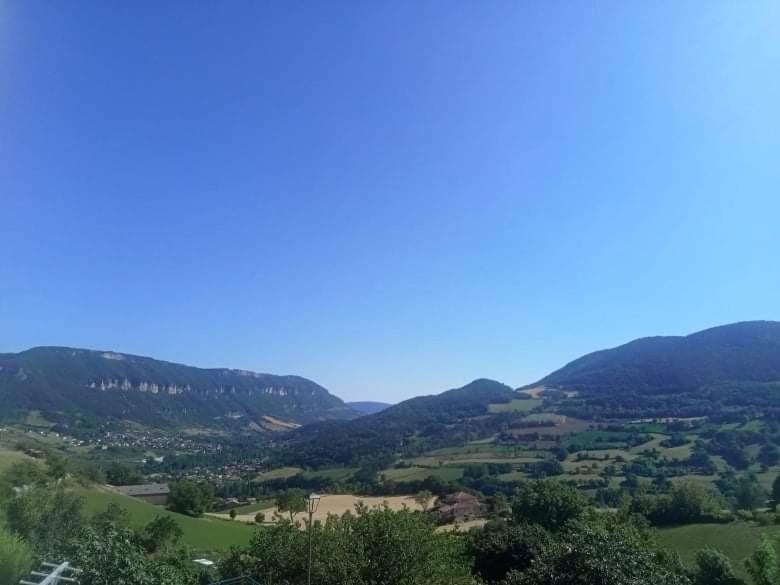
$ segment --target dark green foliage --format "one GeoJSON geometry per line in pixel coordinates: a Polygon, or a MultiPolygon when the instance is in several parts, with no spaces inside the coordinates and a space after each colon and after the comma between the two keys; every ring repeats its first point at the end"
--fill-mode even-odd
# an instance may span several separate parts
{"type": "Polygon", "coordinates": [[[5,584],[15,584],[28,575],[33,565],[33,553],[29,546],[19,538],[6,530],[0,524],[0,583],[5,584]]]}
{"type": "Polygon", "coordinates": [[[738,476],[731,472],[727,472],[720,477],[715,483],[718,488],[734,508],[742,510],[753,510],[763,506],[766,502],[768,495],[758,481],[754,474],[746,474],[738,476]]]}
{"type": "Polygon", "coordinates": [[[774,478],[772,489],[772,503],[773,507],[777,507],[778,503],[780,503],[780,474],[774,478]]]}
{"type": "Polygon", "coordinates": [[[290,520],[292,523],[296,515],[306,510],[307,506],[306,494],[303,490],[297,489],[288,489],[277,496],[276,505],[280,512],[285,512],[289,514],[290,520]]]}
{"type": "Polygon", "coordinates": [[[556,459],[545,459],[531,465],[529,469],[530,475],[535,478],[543,478],[549,476],[555,476],[563,474],[564,470],[560,462],[556,459]]]}
{"type": "MultiPolygon", "coordinates": [[[[321,585],[455,585],[472,583],[459,538],[437,533],[420,513],[360,509],[356,514],[346,514],[340,518],[332,517],[323,524],[315,524],[312,535],[314,547],[312,582],[321,585]]],[[[249,547],[245,550],[234,549],[220,565],[220,571],[225,578],[241,575],[248,575],[260,583],[291,584],[305,583],[309,534],[287,523],[276,526],[258,529],[249,547]]]]}
{"type": "Polygon", "coordinates": [[[658,551],[640,531],[628,524],[604,524],[592,522],[577,522],[570,526],[551,544],[545,547],[538,558],[526,571],[513,571],[504,582],[505,585],[686,585],[690,582],[676,560],[658,551]]]}
{"type": "Polygon", "coordinates": [[[185,480],[171,484],[168,506],[173,511],[195,517],[199,517],[205,512],[209,510],[213,499],[213,489],[207,484],[185,480]]]}
{"type": "Polygon", "coordinates": [[[107,483],[116,486],[134,485],[143,483],[143,476],[140,470],[135,467],[115,462],[111,464],[106,473],[106,479],[107,483]]]}
{"type": "Polygon", "coordinates": [[[758,461],[767,466],[774,466],[780,463],[780,450],[775,445],[768,444],[761,446],[758,456],[758,461]]]}
{"type": "Polygon", "coordinates": [[[78,575],[80,585],[176,585],[186,585],[194,582],[194,576],[185,559],[149,558],[134,534],[130,529],[107,526],[103,531],[97,531],[93,528],[89,527],[75,547],[72,558],[74,563],[83,571],[78,575]]]}
{"type": "Polygon", "coordinates": [[[780,565],[774,544],[765,536],[764,536],[757,547],[748,559],[745,560],[745,566],[755,585],[776,585],[780,579],[780,565]]]}
{"type": "Polygon", "coordinates": [[[82,500],[59,484],[43,485],[24,490],[20,495],[5,502],[5,515],[7,526],[15,533],[29,543],[39,557],[61,558],[78,538],[83,528],[82,507],[82,500]]]}
{"type": "Polygon", "coordinates": [[[348,418],[356,414],[341,401],[315,382],[296,376],[279,376],[226,369],[203,369],[131,355],[60,347],[40,347],[16,354],[0,354],[0,401],[3,405],[1,416],[8,418],[25,411],[38,410],[54,421],[62,420],[64,412],[70,416],[102,421],[107,418],[131,420],[159,426],[195,422],[208,425],[230,422],[224,416],[226,412],[239,413],[258,420],[264,414],[305,422],[325,418],[348,418]]]}
{"type": "Polygon", "coordinates": [[[641,494],[634,497],[629,504],[630,512],[643,516],[655,526],[668,526],[692,523],[715,522],[722,520],[721,511],[724,507],[721,498],[711,491],[704,487],[691,482],[685,482],[673,486],[669,494],[641,494]]]}
{"type": "Polygon", "coordinates": [[[573,488],[561,482],[553,480],[543,480],[523,483],[518,490],[512,506],[514,520],[517,524],[526,522],[536,524],[553,531],[563,528],[566,523],[579,517],[585,510],[588,501],[573,488]]]}
{"type": "Polygon", "coordinates": [[[734,571],[730,561],[727,557],[718,551],[713,549],[703,549],[697,553],[696,559],[697,569],[693,580],[695,585],[744,585],[744,582],[738,577],[734,571]]]}
{"type": "Polygon", "coordinates": [[[754,475],[750,474],[738,477],[735,493],[735,499],[738,509],[751,510],[764,506],[767,499],[767,493],[759,483],[754,475]]]}
{"type": "Polygon", "coordinates": [[[541,526],[529,524],[520,524],[512,525],[502,521],[489,522],[481,531],[474,531],[468,536],[467,552],[473,559],[473,571],[487,582],[493,583],[503,580],[511,570],[525,571],[533,561],[539,557],[544,549],[551,544],[552,538],[541,526]]]}
{"type": "Polygon", "coordinates": [[[14,463],[4,474],[3,477],[4,482],[13,487],[21,488],[26,486],[41,485],[45,485],[49,479],[44,468],[30,460],[25,460],[14,463]]]}
{"type": "Polygon", "coordinates": [[[146,551],[150,553],[157,553],[175,548],[181,538],[183,533],[177,522],[170,516],[161,516],[157,517],[143,528],[139,536],[140,542],[146,551]]]}

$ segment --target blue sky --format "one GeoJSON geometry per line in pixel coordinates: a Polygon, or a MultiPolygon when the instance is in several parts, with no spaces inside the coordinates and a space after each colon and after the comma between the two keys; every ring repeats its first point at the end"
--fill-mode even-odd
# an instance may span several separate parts
{"type": "Polygon", "coordinates": [[[18,351],[34,345],[71,345],[136,353],[203,366],[226,366],[309,376],[346,399],[395,400],[458,386],[480,376],[516,385],[527,384],[585,352],[653,334],[680,334],[741,319],[780,319],[780,5],[774,2],[52,2],[19,0],[0,4],[0,351],[18,351]]]}

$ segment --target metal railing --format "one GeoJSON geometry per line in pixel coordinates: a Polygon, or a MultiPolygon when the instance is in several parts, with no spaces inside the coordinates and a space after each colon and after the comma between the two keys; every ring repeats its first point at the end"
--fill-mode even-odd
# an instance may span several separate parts
{"type": "Polygon", "coordinates": [[[69,584],[78,585],[77,575],[82,571],[73,567],[67,562],[59,564],[43,562],[40,570],[30,572],[30,579],[34,578],[38,580],[34,581],[23,579],[19,582],[19,585],[60,585],[69,584]]]}

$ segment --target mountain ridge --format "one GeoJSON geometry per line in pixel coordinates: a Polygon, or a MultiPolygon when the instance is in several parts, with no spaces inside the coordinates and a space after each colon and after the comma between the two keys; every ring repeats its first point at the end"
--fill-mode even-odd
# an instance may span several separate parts
{"type": "Polygon", "coordinates": [[[350,418],[356,415],[343,401],[318,384],[301,376],[268,374],[229,368],[201,368],[122,352],[55,346],[40,346],[17,353],[0,353],[0,398],[9,410],[40,410],[52,416],[77,414],[86,417],[132,420],[143,423],[166,425],[194,422],[201,424],[223,424],[216,421],[247,419],[256,421],[267,415],[303,422],[329,418],[350,418]]]}
{"type": "Polygon", "coordinates": [[[682,336],[659,336],[639,338],[616,347],[592,352],[572,361],[533,384],[525,387],[546,386],[577,390],[613,390],[630,386],[633,390],[668,391],[691,391],[715,384],[730,382],[770,382],[780,380],[780,321],[744,321],[713,327],[682,336]]]}

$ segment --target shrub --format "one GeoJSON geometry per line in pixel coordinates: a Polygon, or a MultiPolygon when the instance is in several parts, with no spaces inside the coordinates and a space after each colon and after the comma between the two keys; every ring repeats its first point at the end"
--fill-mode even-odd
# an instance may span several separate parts
{"type": "Polygon", "coordinates": [[[0,583],[17,583],[19,580],[28,575],[32,568],[33,556],[29,546],[23,541],[0,527],[0,583]]]}

